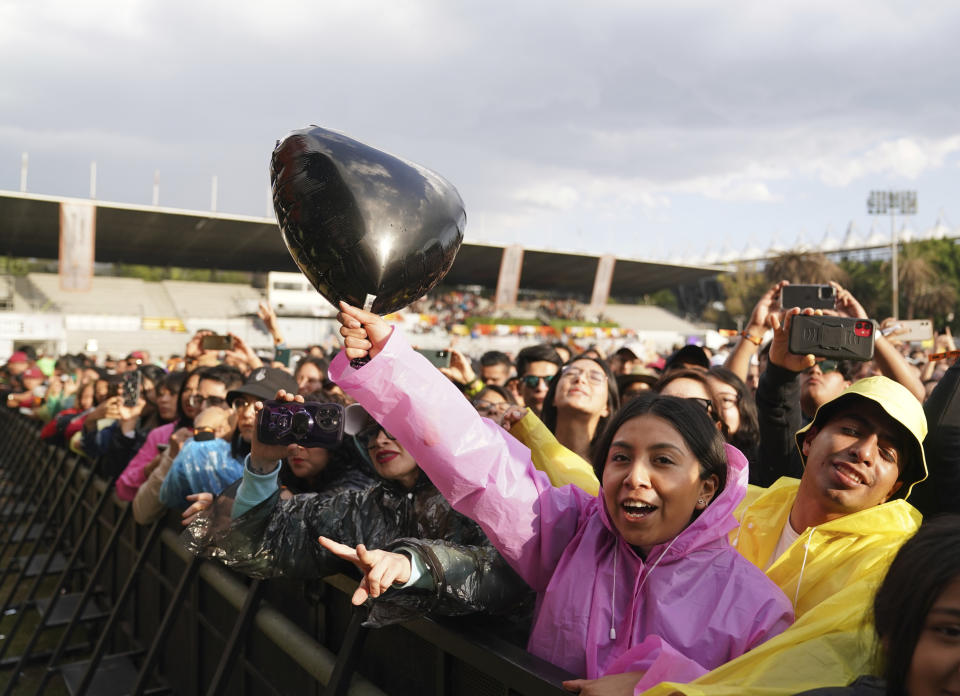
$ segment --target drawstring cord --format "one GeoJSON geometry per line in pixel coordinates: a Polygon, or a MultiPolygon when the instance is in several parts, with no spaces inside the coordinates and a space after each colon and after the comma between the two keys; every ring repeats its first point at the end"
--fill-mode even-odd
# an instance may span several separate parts
{"type": "Polygon", "coordinates": [[[751,506],[749,503],[744,509],[738,522],[736,535],[731,545],[735,548],[738,548],[738,544],[741,530],[745,519],[748,512],[751,506]]]}
{"type": "MultiPolygon", "coordinates": [[[[619,544],[618,541],[615,545],[613,569],[614,574],[612,586],[611,603],[611,626],[609,635],[611,640],[616,640],[615,617],[615,599],[616,577],[616,572],[619,544]]],[[[638,596],[641,593],[647,579],[660,562],[667,554],[679,535],[673,538],[663,552],[651,566],[643,578],[637,592],[638,596]]]]}
{"type": "Polygon", "coordinates": [[[810,533],[804,545],[805,550],[797,583],[797,587],[793,604],[795,612],[796,611],[800,590],[802,580],[808,555],[809,549],[813,534],[817,527],[810,528],[810,533]]]}
{"type": "Polygon", "coordinates": [[[614,557],[613,564],[613,578],[611,598],[611,625],[609,635],[611,640],[616,640],[615,619],[615,597],[617,574],[616,570],[618,557],[619,541],[615,539],[614,557]]]}

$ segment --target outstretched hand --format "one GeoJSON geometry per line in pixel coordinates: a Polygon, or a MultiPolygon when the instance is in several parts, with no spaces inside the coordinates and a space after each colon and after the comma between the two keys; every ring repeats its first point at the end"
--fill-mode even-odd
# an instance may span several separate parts
{"type": "Polygon", "coordinates": [[[335,555],[353,564],[363,573],[363,577],[351,600],[353,605],[360,606],[370,597],[378,597],[395,583],[403,584],[409,581],[411,572],[411,561],[406,555],[382,550],[368,550],[363,544],[359,544],[355,549],[322,536],[319,536],[319,544],[335,555]]]}
{"type": "Polygon", "coordinates": [[[337,319],[341,324],[340,334],[344,337],[344,345],[346,354],[351,360],[368,357],[372,359],[377,355],[384,345],[392,332],[392,327],[388,324],[378,315],[352,306],[342,301],[340,305],[341,311],[337,314],[337,319]]]}
{"type": "Polygon", "coordinates": [[[784,286],[789,285],[789,281],[782,280],[769,288],[761,297],[753,309],[746,327],[746,332],[753,335],[762,336],[768,325],[768,317],[781,309],[780,298],[781,291],[784,286]]]}
{"type": "Polygon", "coordinates": [[[201,513],[212,505],[214,496],[211,492],[201,492],[185,496],[186,500],[192,503],[182,514],[182,526],[189,526],[197,517],[201,513]]]}

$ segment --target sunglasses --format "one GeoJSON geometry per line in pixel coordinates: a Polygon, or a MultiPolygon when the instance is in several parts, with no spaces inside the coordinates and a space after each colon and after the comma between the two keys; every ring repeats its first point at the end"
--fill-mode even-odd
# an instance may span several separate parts
{"type": "Polygon", "coordinates": [[[226,398],[214,396],[204,396],[196,393],[189,396],[188,402],[192,407],[207,406],[226,408],[230,406],[226,398]]]}
{"type": "Polygon", "coordinates": [[[706,398],[691,397],[687,397],[686,399],[695,403],[704,408],[707,412],[712,414],[713,410],[713,404],[711,400],[706,398]]]}
{"type": "Polygon", "coordinates": [[[249,401],[249,403],[245,397],[235,397],[230,403],[230,407],[235,410],[241,411],[247,408],[253,408],[256,401],[249,401]]]}
{"type": "MultiPolygon", "coordinates": [[[[819,369],[822,374],[826,374],[830,372],[837,371],[839,370],[839,363],[834,360],[824,360],[816,365],[819,369]]],[[[814,368],[810,367],[812,368],[807,368],[806,372],[808,373],[814,368]]]]}
{"type": "Polygon", "coordinates": [[[363,429],[354,436],[358,442],[363,448],[368,450],[372,448],[381,430],[386,437],[396,442],[396,438],[381,426],[376,424],[363,429]]]}
{"type": "Polygon", "coordinates": [[[555,377],[554,375],[544,376],[526,375],[519,380],[530,389],[536,389],[541,381],[548,387],[555,377]]]}

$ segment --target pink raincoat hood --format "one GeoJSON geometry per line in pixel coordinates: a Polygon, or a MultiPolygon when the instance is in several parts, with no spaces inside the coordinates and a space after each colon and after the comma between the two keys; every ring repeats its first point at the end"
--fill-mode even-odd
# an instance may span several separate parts
{"type": "MultiPolygon", "coordinates": [[[[478,522],[507,561],[538,594],[538,611],[527,649],[577,675],[593,678],[612,673],[646,669],[652,678],[687,681],[743,653],[787,628],[794,620],[790,602],[769,579],[728,544],[727,535],[737,524],[732,512],[746,493],[747,463],[740,451],[728,446],[728,479],[723,492],[671,543],[652,548],[647,564],[613,529],[600,496],[592,496],[573,486],[554,488],[545,474],[533,468],[529,450],[491,421],[481,418],[457,389],[395,331],[380,353],[364,367],[354,371],[343,352],[331,364],[330,377],[349,393],[408,450],[455,509],[478,522]]],[[[653,684],[645,679],[637,688],[653,684]]]]}

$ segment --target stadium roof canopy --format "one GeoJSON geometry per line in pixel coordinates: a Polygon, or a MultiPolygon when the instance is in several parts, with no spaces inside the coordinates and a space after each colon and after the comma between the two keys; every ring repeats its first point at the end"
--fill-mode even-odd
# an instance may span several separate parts
{"type": "MultiPolygon", "coordinates": [[[[276,221],[270,218],[95,201],[4,191],[0,191],[0,253],[20,257],[59,258],[60,202],[87,202],[96,206],[95,261],[106,262],[265,272],[297,270],[283,243],[276,221]]],[[[599,256],[581,253],[525,249],[520,286],[529,290],[554,290],[590,296],[592,290],[599,256]]],[[[722,269],[706,266],[691,266],[627,259],[616,259],[610,295],[622,297],[635,296],[694,282],[716,274],[722,269]]],[[[465,241],[445,284],[496,287],[503,250],[502,246],[465,241]]]]}

